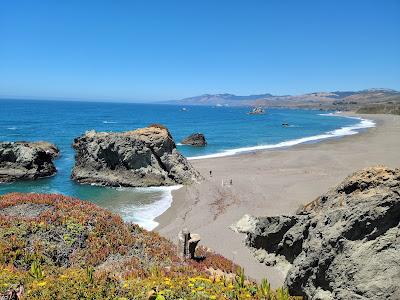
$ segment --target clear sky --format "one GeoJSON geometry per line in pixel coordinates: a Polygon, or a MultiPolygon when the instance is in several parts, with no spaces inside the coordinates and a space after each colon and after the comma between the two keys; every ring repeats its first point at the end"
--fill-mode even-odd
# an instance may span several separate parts
{"type": "Polygon", "coordinates": [[[233,93],[241,95],[262,93],[285,94],[297,94],[314,91],[355,90],[376,87],[400,89],[400,1],[381,0],[305,1],[199,0],[166,1],[78,0],[34,0],[30,1],[0,0],[0,97],[103,99],[125,101],[170,100],[207,93],[233,93]]]}

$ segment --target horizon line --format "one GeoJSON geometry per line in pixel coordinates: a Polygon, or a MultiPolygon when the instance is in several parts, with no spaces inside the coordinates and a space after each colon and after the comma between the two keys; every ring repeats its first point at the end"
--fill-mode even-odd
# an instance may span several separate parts
{"type": "Polygon", "coordinates": [[[316,91],[297,94],[274,94],[266,92],[262,93],[253,93],[245,95],[239,95],[227,92],[213,93],[204,93],[192,96],[175,99],[161,100],[144,100],[124,99],[100,98],[87,98],[50,96],[26,96],[4,95],[0,95],[0,100],[23,100],[46,101],[53,101],[76,102],[89,102],[112,103],[121,103],[154,104],[160,104],[163,102],[177,101],[196,97],[212,95],[230,95],[242,97],[250,96],[265,95],[269,94],[269,95],[277,97],[288,96],[298,96],[319,93],[349,92],[357,92],[378,90],[382,90],[391,91],[399,93],[400,91],[392,88],[364,88],[366,89],[350,90],[343,90],[337,89],[333,91],[316,91]]]}

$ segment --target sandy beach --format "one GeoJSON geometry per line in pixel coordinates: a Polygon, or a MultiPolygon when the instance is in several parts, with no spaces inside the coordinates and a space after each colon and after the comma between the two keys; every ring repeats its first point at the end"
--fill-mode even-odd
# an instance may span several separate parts
{"type": "Polygon", "coordinates": [[[381,164],[391,167],[400,167],[400,116],[388,115],[366,115],[361,117],[374,120],[377,126],[355,135],[308,144],[303,144],[283,149],[267,150],[227,157],[193,160],[192,164],[204,175],[205,181],[200,184],[184,187],[174,192],[172,206],[156,220],[161,224],[155,230],[176,242],[178,232],[184,227],[202,236],[201,244],[211,248],[244,267],[246,274],[254,279],[268,278],[273,286],[281,285],[285,276],[279,269],[266,266],[257,262],[243,243],[244,236],[234,232],[228,228],[245,214],[262,216],[293,213],[301,205],[311,201],[338,183],[346,176],[359,169],[369,166],[381,164]],[[212,178],[208,173],[212,169],[212,178]],[[232,185],[228,184],[232,178],[232,185]]]}

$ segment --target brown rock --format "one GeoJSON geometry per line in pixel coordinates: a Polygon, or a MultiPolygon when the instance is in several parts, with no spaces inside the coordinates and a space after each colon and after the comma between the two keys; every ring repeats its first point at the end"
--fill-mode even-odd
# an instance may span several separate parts
{"type": "Polygon", "coordinates": [[[152,125],[148,127],[126,132],[100,132],[90,131],[75,139],[73,146],[76,152],[76,161],[72,173],[72,179],[84,184],[95,184],[111,186],[128,186],[135,187],[158,186],[182,184],[189,184],[201,179],[200,175],[185,158],[177,151],[175,143],[167,129],[161,125],[152,125]]]}

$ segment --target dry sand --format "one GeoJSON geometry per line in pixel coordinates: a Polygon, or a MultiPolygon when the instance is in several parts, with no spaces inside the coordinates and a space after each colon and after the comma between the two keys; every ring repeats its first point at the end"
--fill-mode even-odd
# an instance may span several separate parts
{"type": "Polygon", "coordinates": [[[195,160],[191,163],[202,173],[206,180],[200,184],[184,187],[173,193],[173,205],[156,220],[161,224],[155,230],[175,241],[179,230],[186,226],[191,232],[200,234],[202,238],[201,243],[211,248],[245,268],[246,275],[256,279],[267,277],[274,287],[283,284],[284,274],[276,268],[266,266],[256,261],[249,250],[243,245],[244,236],[233,232],[228,228],[245,214],[260,216],[294,213],[299,206],[313,200],[356,170],[372,165],[383,164],[389,167],[400,167],[400,116],[386,115],[369,115],[361,117],[375,120],[378,126],[356,135],[309,144],[298,145],[290,148],[264,151],[228,157],[195,160]],[[234,185],[228,185],[231,178],[234,185]],[[213,176],[208,176],[211,169],[213,176]]]}

